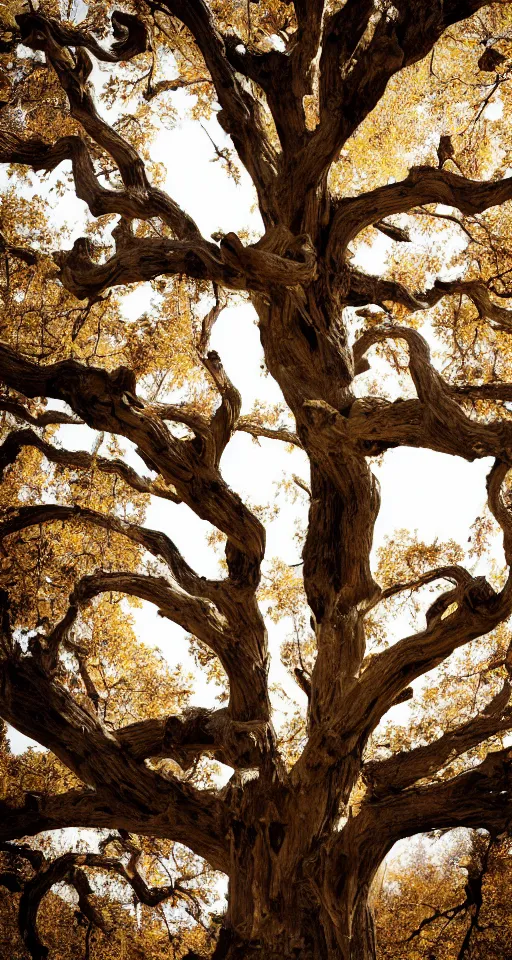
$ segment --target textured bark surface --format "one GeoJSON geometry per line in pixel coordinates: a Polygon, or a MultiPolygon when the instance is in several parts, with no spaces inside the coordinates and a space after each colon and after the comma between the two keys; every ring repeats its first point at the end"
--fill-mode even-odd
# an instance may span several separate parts
{"type": "MultiPolygon", "coordinates": [[[[246,245],[232,232],[215,244],[171,198],[150,183],[140,155],[97,112],[88,79],[94,58],[115,64],[148,49],[149,33],[141,19],[118,11],[112,18],[118,41],[107,50],[89,34],[34,11],[18,17],[19,38],[54,70],[84,134],[46,142],[0,130],[0,161],[47,171],[70,159],[76,193],[93,215],[118,214],[114,252],[99,264],[89,238],[55,255],[61,283],[80,300],[95,298],[112,287],[166,275],[183,275],[247,293],[256,311],[266,363],[295,418],[296,430],[263,428],[240,412],[240,397],[203,335],[203,361],[219,389],[219,407],[210,419],[184,407],[153,404],[138,395],[134,374],[126,366],[109,371],[71,359],[43,365],[0,343],[0,380],[21,397],[0,399],[0,406],[21,424],[0,446],[0,473],[5,476],[26,446],[38,449],[50,463],[116,475],[135,490],[184,504],[226,536],[227,575],[219,581],[197,575],[165,534],[89,509],[47,503],[8,511],[0,524],[0,538],[6,551],[13,533],[49,522],[92,524],[135,542],[166,566],[166,577],[125,570],[100,570],[75,583],[66,615],[24,653],[10,624],[8,595],[2,595],[0,655],[0,717],[50,750],[83,782],[83,789],[48,797],[27,796],[25,805],[0,807],[1,844],[68,826],[107,828],[179,841],[229,877],[229,904],[214,960],[374,960],[376,945],[368,892],[381,862],[396,840],[437,827],[484,827],[496,835],[508,828],[512,814],[510,750],[493,751],[477,767],[450,780],[426,783],[447,761],[512,726],[508,682],[481,714],[431,744],[363,766],[367,740],[390,708],[411,696],[410,684],[471,640],[488,634],[512,613],[512,581],[506,577],[500,591],[456,564],[434,569],[418,580],[382,590],[371,573],[370,554],[381,497],[371,469],[372,458],[396,446],[423,448],[466,459],[495,458],[488,482],[488,506],[503,530],[506,561],[512,563],[512,514],[501,490],[512,461],[511,420],[468,414],[467,397],[511,401],[512,384],[451,386],[437,371],[424,338],[410,326],[387,323],[373,327],[351,344],[343,308],[392,302],[414,313],[456,293],[470,298],[482,318],[512,330],[512,316],[479,281],[449,281],[420,292],[358,270],[351,264],[347,245],[372,223],[399,242],[409,237],[384,218],[437,202],[471,215],[512,199],[512,177],[482,183],[430,166],[413,168],[405,179],[353,197],[332,198],[327,183],[329,169],[346,142],[380,100],[391,77],[428,54],[446,29],[489,5],[487,0],[395,1],[393,17],[369,0],[349,0],[331,13],[320,0],[294,0],[297,29],[285,52],[261,53],[220,32],[205,0],[162,0],[158,11],[183,23],[201,52],[221,106],[219,118],[255,184],[266,234],[256,243],[246,245]],[[304,555],[304,584],[316,638],[317,658],[309,681],[308,741],[290,772],[276,746],[269,702],[267,633],[256,599],[266,538],[262,524],[221,477],[221,456],[236,430],[293,443],[305,451],[311,464],[311,499],[304,555]],[[113,731],[58,683],[57,667],[81,608],[111,590],[152,602],[164,616],[198,638],[218,657],[229,679],[229,702],[225,709],[151,718],[113,731]],[[383,598],[442,579],[450,587],[428,610],[425,629],[366,659],[365,618],[383,598]],[[405,342],[416,397],[395,401],[355,397],[353,379],[369,367],[368,355],[375,343],[405,342]],[[38,434],[39,426],[72,423],[128,438],[156,479],[141,476],[122,461],[64,449],[38,434]],[[147,767],[147,758],[171,758],[185,770],[202,754],[213,755],[235,771],[224,790],[207,791],[147,767]],[[123,186],[113,191],[98,182],[90,142],[113,158],[123,186]],[[136,237],[130,221],[157,219],[173,230],[174,239],[136,237]],[[52,398],[67,404],[71,412],[32,415],[22,398],[52,398]],[[319,120],[313,132],[306,125],[303,98],[318,88],[319,120]],[[368,786],[356,816],[350,816],[349,799],[361,775],[368,786]],[[191,436],[178,439],[168,425],[184,424],[191,436]],[[270,138],[267,111],[272,115],[280,147],[270,138]]],[[[93,854],[35,864],[35,876],[24,886],[19,920],[25,944],[35,959],[46,955],[37,930],[37,908],[50,886],[66,878],[77,890],[86,915],[96,924],[83,867],[111,869],[132,885],[141,903],[156,904],[170,892],[148,888],[133,863],[129,877],[121,861],[93,854]]],[[[95,695],[84,663],[81,670],[91,703],[95,695]]],[[[30,251],[9,247],[10,253],[30,263],[30,251]]]]}

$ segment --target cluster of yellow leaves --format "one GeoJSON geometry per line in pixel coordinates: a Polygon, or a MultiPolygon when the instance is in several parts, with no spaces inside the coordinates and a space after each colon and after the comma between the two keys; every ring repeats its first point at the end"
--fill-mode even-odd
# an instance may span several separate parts
{"type": "MultiPolygon", "coordinates": [[[[49,363],[67,356],[108,369],[124,364],[132,368],[139,383],[139,388],[150,400],[167,399],[174,394],[210,411],[216,399],[212,385],[204,371],[197,352],[198,316],[207,287],[203,284],[192,285],[179,278],[174,279],[158,278],[150,287],[146,287],[141,311],[137,310],[141,285],[132,287],[131,293],[135,296],[136,319],[130,317],[130,297],[124,305],[121,295],[113,291],[96,303],[81,304],[58,283],[56,267],[48,254],[63,244],[65,230],[57,237],[47,218],[47,203],[37,196],[25,201],[11,189],[0,196],[0,221],[4,235],[10,244],[32,248],[40,258],[35,266],[29,266],[12,255],[6,254],[0,259],[0,337],[32,359],[49,363]]],[[[88,226],[86,231],[95,242],[106,239],[109,248],[112,242],[103,232],[114,224],[112,217],[103,217],[88,226]]],[[[152,233],[151,224],[138,224],[136,232],[141,235],[152,233]]]]}
{"type": "Polygon", "coordinates": [[[413,580],[429,570],[445,565],[460,563],[464,558],[464,552],[453,539],[443,543],[436,540],[430,545],[418,540],[417,533],[412,534],[406,529],[399,529],[391,536],[386,538],[383,546],[377,550],[377,566],[376,573],[379,584],[384,588],[413,580]]]}
{"type": "MultiPolygon", "coordinates": [[[[139,721],[154,713],[157,704],[157,714],[163,716],[180,712],[189,700],[192,678],[184,674],[180,667],[172,668],[159,650],[148,643],[149,638],[138,638],[132,619],[126,609],[126,599],[120,595],[110,594],[100,597],[96,603],[85,610],[75,640],[87,650],[87,668],[100,697],[99,714],[112,728],[139,721]]],[[[81,678],[76,672],[76,664],[71,663],[67,676],[67,682],[76,699],[85,698],[81,678]]]]}
{"type": "Polygon", "coordinates": [[[306,602],[303,583],[301,567],[291,567],[279,558],[274,558],[265,574],[259,593],[260,603],[267,604],[269,617],[276,623],[284,617],[293,617],[299,615],[300,608],[306,606],[306,602]]]}
{"type": "MultiPolygon", "coordinates": [[[[155,910],[141,906],[135,912],[132,902],[121,906],[110,893],[96,896],[94,901],[108,923],[109,932],[107,936],[98,930],[93,930],[89,937],[89,960],[145,960],[148,956],[153,960],[180,960],[192,951],[206,958],[212,953],[218,926],[211,922],[209,927],[191,921],[183,907],[174,907],[165,904],[155,910]]],[[[53,960],[84,960],[88,922],[76,908],[65,890],[63,896],[50,892],[43,901],[38,916],[38,928],[53,960]]],[[[17,925],[18,896],[0,888],[0,955],[17,960],[24,960],[28,957],[21,942],[17,925]]],[[[115,897],[119,897],[119,884],[116,884],[115,897]]],[[[92,871],[89,879],[94,882],[92,871]]]]}
{"type": "Polygon", "coordinates": [[[11,753],[6,733],[6,728],[4,724],[0,731],[0,800],[12,805],[23,804],[24,796],[27,792],[39,794],[56,794],[81,785],[75,776],[50,753],[32,748],[19,755],[11,753]]]}
{"type": "Polygon", "coordinates": [[[215,696],[220,703],[226,703],[229,697],[229,688],[227,676],[217,656],[204,644],[195,637],[190,634],[188,638],[189,644],[189,650],[197,667],[204,671],[208,683],[217,687],[218,691],[215,696]]]}
{"type": "MultiPolygon", "coordinates": [[[[454,960],[458,957],[475,907],[464,910],[453,910],[466,902],[468,880],[479,875],[489,840],[487,836],[474,832],[467,836],[464,831],[455,831],[448,843],[427,841],[413,843],[408,856],[405,851],[395,864],[388,866],[376,908],[380,960],[454,960]]],[[[476,927],[472,932],[468,956],[483,957],[487,960],[507,960],[512,932],[509,904],[512,890],[512,848],[509,840],[505,839],[492,846],[482,884],[483,902],[476,927]]]]}

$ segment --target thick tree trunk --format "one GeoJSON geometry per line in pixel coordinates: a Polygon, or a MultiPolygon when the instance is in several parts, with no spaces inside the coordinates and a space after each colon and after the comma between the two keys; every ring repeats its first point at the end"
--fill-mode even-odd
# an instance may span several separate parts
{"type": "MultiPolygon", "coordinates": [[[[368,888],[376,867],[372,857],[366,859],[362,871],[351,821],[335,837],[343,841],[334,872],[325,871],[334,824],[338,816],[340,791],[344,779],[353,781],[354,768],[351,760],[345,767],[345,772],[307,792],[290,790],[289,784],[265,781],[265,776],[255,778],[231,793],[231,809],[236,812],[231,828],[231,861],[228,908],[214,960],[252,960],[375,960],[375,942],[373,920],[368,901],[368,888]]],[[[375,860],[380,860],[380,849],[375,860]]]]}
{"type": "Polygon", "coordinates": [[[212,960],[292,960],[376,960],[376,945],[373,916],[367,904],[360,904],[349,918],[350,930],[345,926],[342,919],[343,911],[340,911],[340,927],[336,926],[332,919],[326,916],[318,905],[311,904],[310,909],[301,909],[300,900],[302,895],[298,884],[294,889],[295,906],[286,917],[279,913],[267,918],[269,929],[266,935],[252,939],[243,936],[227,922],[222,931],[212,960]]]}

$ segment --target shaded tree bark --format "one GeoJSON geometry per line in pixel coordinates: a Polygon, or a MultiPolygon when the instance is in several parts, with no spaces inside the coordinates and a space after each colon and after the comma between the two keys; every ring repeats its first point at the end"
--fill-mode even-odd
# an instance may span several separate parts
{"type": "MultiPolygon", "coordinates": [[[[440,826],[482,826],[496,834],[507,829],[512,813],[510,752],[495,752],[470,771],[444,782],[417,785],[442,769],[447,759],[511,727],[508,683],[482,714],[430,744],[375,764],[362,764],[368,738],[391,706],[410,695],[408,686],[466,643],[489,633],[512,613],[512,580],[496,591],[483,579],[456,565],[433,570],[414,583],[382,591],[372,575],[370,557],[380,498],[370,459],[395,446],[419,447],[471,460],[489,456],[496,460],[488,482],[488,505],[503,531],[506,563],[512,563],[512,517],[502,488],[512,461],[512,429],[508,420],[468,416],[463,399],[472,394],[510,400],[512,384],[486,392],[478,385],[452,386],[435,370],[425,339],[414,329],[392,323],[373,327],[351,345],[343,308],[392,302],[420,311],[453,294],[468,296],[484,319],[510,330],[510,311],[496,303],[486,285],[473,281],[439,282],[422,294],[352,267],[347,246],[369,224],[405,243],[409,236],[384,219],[423,204],[442,203],[472,214],[512,199],[512,177],[481,184],[438,168],[413,168],[405,180],[355,197],[332,198],[327,175],[344,144],[380,100],[392,75],[427,55],[447,28],[490,4],[483,0],[453,0],[431,4],[396,0],[393,15],[364,0],[327,13],[321,0],[295,0],[296,29],[286,51],[260,52],[221,32],[205,0],[162,0],[157,9],[185,25],[201,52],[221,106],[219,118],[255,184],[266,233],[258,242],[245,245],[231,232],[218,243],[205,239],[189,215],[150,182],[139,153],[98,115],[88,80],[94,57],[109,63],[129,59],[149,48],[148,28],[139,18],[117,12],[112,16],[117,42],[107,51],[90,35],[37,12],[16,17],[23,45],[42,52],[68,97],[70,114],[86,133],[45,143],[4,130],[0,136],[0,160],[45,171],[71,159],[75,190],[94,216],[116,213],[115,252],[98,264],[88,238],[55,255],[61,283],[79,299],[94,298],[112,287],[165,275],[182,275],[247,293],[257,312],[266,363],[296,420],[296,430],[265,430],[240,415],[240,396],[206,342],[202,357],[219,390],[219,409],[209,418],[182,407],[151,404],[138,395],[134,373],[125,366],[109,371],[70,359],[40,366],[7,344],[0,344],[0,380],[24,398],[52,398],[66,402],[73,414],[32,415],[21,399],[0,399],[0,408],[36,429],[13,430],[0,447],[0,470],[7,473],[25,446],[35,447],[53,464],[114,474],[136,490],[183,503],[227,536],[225,579],[211,581],[195,573],[166,534],[89,509],[47,504],[9,511],[0,525],[2,542],[30,526],[53,522],[94,524],[136,543],[164,565],[166,576],[101,569],[75,583],[66,615],[24,653],[10,624],[8,597],[3,596],[0,668],[0,716],[48,748],[84,783],[84,789],[53,797],[28,796],[20,808],[1,807],[0,842],[66,826],[105,827],[180,841],[229,877],[229,906],[215,954],[216,960],[374,960],[376,948],[369,892],[378,867],[397,839],[440,826]],[[222,478],[221,457],[236,429],[293,443],[305,450],[311,465],[311,499],[304,555],[304,584],[316,637],[317,657],[310,681],[307,745],[289,772],[276,745],[269,698],[267,636],[256,598],[265,543],[263,525],[222,478]],[[229,704],[222,710],[152,718],[113,731],[74,699],[57,677],[58,661],[81,609],[99,595],[113,591],[141,598],[203,642],[221,661],[229,680],[229,704]],[[451,589],[428,610],[424,630],[400,640],[371,660],[366,658],[365,617],[385,596],[438,579],[448,580],[451,589]],[[393,403],[376,397],[356,398],[352,384],[375,344],[391,339],[405,341],[416,397],[393,403]],[[34,431],[48,423],[79,423],[129,439],[157,480],[142,477],[122,462],[56,447],[34,431]],[[171,757],[185,769],[202,754],[213,754],[235,771],[223,791],[202,791],[146,765],[147,758],[171,757]],[[98,182],[89,141],[109,155],[119,171],[123,188],[114,191],[98,182]],[[130,222],[156,218],[172,230],[173,239],[136,237],[130,222]],[[303,101],[318,83],[319,121],[314,131],[307,130],[303,101]],[[356,816],[351,816],[350,797],[361,776],[369,786],[356,816]],[[167,423],[184,423],[193,436],[177,440],[167,423]],[[268,134],[271,116],[279,143],[268,134]]],[[[53,883],[70,878],[87,908],[90,893],[82,867],[112,869],[131,884],[142,903],[156,903],[171,891],[149,890],[137,872],[102,855],[46,863],[24,887],[19,919],[33,958],[45,956],[36,923],[38,903],[53,883]]],[[[103,922],[89,909],[90,923],[103,922]]]]}

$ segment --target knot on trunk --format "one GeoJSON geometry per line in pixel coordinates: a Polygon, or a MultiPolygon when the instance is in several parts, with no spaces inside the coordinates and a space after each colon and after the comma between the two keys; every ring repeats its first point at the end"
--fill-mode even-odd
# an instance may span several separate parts
{"type": "Polygon", "coordinates": [[[245,247],[235,233],[229,233],[222,237],[220,244],[222,259],[226,265],[247,278],[248,286],[256,290],[264,290],[270,285],[278,284],[291,287],[312,282],[316,276],[316,255],[308,234],[295,236],[284,227],[277,227],[270,231],[256,244],[245,247]]]}

